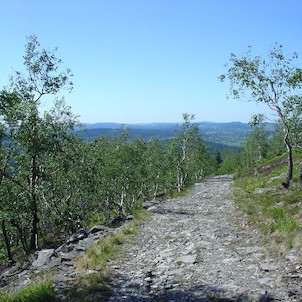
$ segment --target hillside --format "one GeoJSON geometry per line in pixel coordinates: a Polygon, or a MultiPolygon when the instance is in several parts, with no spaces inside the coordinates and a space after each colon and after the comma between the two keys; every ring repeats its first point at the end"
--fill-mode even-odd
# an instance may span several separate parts
{"type": "Polygon", "coordinates": [[[257,226],[266,237],[270,244],[281,255],[288,249],[295,249],[300,251],[302,246],[301,235],[302,226],[301,221],[302,214],[301,207],[301,199],[302,195],[300,179],[302,154],[300,150],[295,150],[293,157],[293,177],[290,188],[285,190],[281,183],[285,180],[287,173],[287,161],[286,154],[273,158],[267,160],[252,169],[240,172],[240,177],[236,177],[235,184],[236,190],[235,199],[241,210],[247,214],[252,224],[257,226]]]}
{"type": "MultiPolygon", "coordinates": [[[[12,267],[4,273],[7,281],[6,288],[19,288],[29,280],[35,280],[40,276],[52,270],[51,276],[53,284],[50,298],[56,296],[63,301],[93,301],[122,302],[145,301],[149,302],[160,301],[230,301],[301,301],[301,292],[298,284],[301,278],[300,258],[292,251],[286,251],[282,258],[262,242],[265,238],[238,208],[232,199],[234,187],[232,176],[225,175],[208,178],[204,182],[195,184],[185,195],[163,201],[156,200],[145,204],[146,212],[139,224],[134,217],[123,225],[115,229],[102,226],[96,226],[73,235],[67,242],[55,250],[49,249],[38,251],[32,263],[28,264],[27,269],[12,267]]],[[[55,301],[43,299],[37,301],[55,301]]]]}

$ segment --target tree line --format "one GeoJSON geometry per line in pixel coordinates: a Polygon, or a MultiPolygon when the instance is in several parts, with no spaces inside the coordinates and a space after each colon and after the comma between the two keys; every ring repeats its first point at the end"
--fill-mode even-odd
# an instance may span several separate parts
{"type": "Polygon", "coordinates": [[[258,166],[262,164],[264,161],[278,157],[286,153],[286,148],[283,139],[283,131],[279,124],[275,124],[275,129],[268,131],[264,123],[260,123],[252,127],[254,129],[248,134],[244,143],[243,143],[240,151],[234,151],[228,150],[221,154],[219,151],[215,155],[219,159],[215,161],[220,163],[217,169],[217,173],[222,174],[236,173],[242,171],[251,171],[255,172],[258,166]]]}
{"type": "Polygon", "coordinates": [[[194,115],[183,114],[183,123],[179,132],[168,142],[164,143],[156,139],[145,141],[138,139],[131,141],[127,140],[127,131],[114,138],[102,137],[90,142],[84,141],[75,135],[75,131],[79,126],[78,118],[74,115],[61,96],[64,91],[71,91],[73,86],[71,69],[62,68],[62,62],[56,55],[57,49],[49,51],[42,48],[36,36],[28,36],[24,58],[25,72],[16,72],[11,77],[8,86],[4,87],[0,93],[0,216],[2,237],[0,241],[3,259],[13,262],[15,255],[21,251],[26,255],[48,244],[65,238],[80,228],[84,227],[92,220],[98,223],[107,223],[117,216],[124,217],[132,213],[142,205],[143,201],[153,199],[160,195],[168,195],[176,191],[180,192],[186,187],[213,172],[215,163],[193,123],[194,115]],[[46,103],[48,110],[42,110],[46,103]]]}

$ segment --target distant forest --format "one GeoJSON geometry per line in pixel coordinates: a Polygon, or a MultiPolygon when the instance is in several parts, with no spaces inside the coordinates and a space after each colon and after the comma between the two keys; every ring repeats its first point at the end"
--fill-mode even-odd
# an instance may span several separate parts
{"type": "MultiPolygon", "coordinates": [[[[93,124],[85,124],[83,128],[76,131],[77,135],[85,140],[95,140],[101,136],[112,137],[116,137],[120,135],[123,130],[128,130],[129,140],[132,141],[137,138],[147,141],[152,138],[156,138],[164,141],[168,141],[180,131],[182,125],[175,123],[158,123],[136,124],[101,123],[97,123],[93,124]]],[[[247,123],[235,122],[226,123],[204,122],[194,123],[199,127],[199,132],[205,143],[209,148],[212,155],[218,150],[223,154],[226,150],[239,151],[242,149],[242,145],[245,141],[249,133],[253,132],[253,128],[247,123]]],[[[272,134],[275,124],[271,123],[267,123],[265,128],[272,134]]]]}

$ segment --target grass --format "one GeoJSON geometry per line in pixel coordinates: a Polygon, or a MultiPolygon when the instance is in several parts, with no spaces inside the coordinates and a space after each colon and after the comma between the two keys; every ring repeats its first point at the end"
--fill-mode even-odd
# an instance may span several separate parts
{"type": "Polygon", "coordinates": [[[142,221],[150,214],[146,211],[138,211],[133,214],[134,218],[131,222],[127,223],[120,229],[115,233],[101,240],[95,245],[89,248],[84,256],[79,258],[77,262],[77,265],[79,269],[103,270],[106,266],[109,261],[123,254],[123,245],[130,242],[134,237],[137,233],[139,225],[143,222],[142,221]]]}
{"type": "Polygon", "coordinates": [[[300,220],[302,213],[302,192],[298,184],[299,164],[302,155],[297,153],[295,157],[294,170],[294,177],[290,188],[287,191],[281,184],[283,178],[277,177],[285,174],[287,166],[283,162],[285,156],[272,159],[256,169],[261,172],[252,175],[246,172],[239,175],[235,181],[234,197],[241,210],[246,214],[251,223],[259,228],[266,240],[263,240],[273,248],[277,248],[285,252],[289,249],[295,247],[299,249],[302,247],[301,235],[302,227],[300,220]],[[255,188],[271,188],[269,192],[255,194],[255,188]]]}
{"type": "Polygon", "coordinates": [[[68,297],[68,301],[82,302],[95,301],[106,301],[112,292],[111,285],[111,281],[114,277],[114,272],[110,265],[111,261],[120,259],[124,255],[127,244],[131,242],[135,237],[138,231],[139,226],[149,214],[147,211],[138,211],[133,214],[134,218],[132,221],[127,223],[112,234],[101,240],[95,245],[89,248],[85,255],[77,259],[76,268],[79,273],[76,283],[73,288],[66,293],[68,297]]]}
{"type": "Polygon", "coordinates": [[[107,237],[102,240],[100,240],[98,244],[89,248],[85,255],[79,259],[77,264],[80,269],[88,269],[99,270],[103,268],[103,266],[119,252],[121,246],[125,243],[125,239],[124,235],[118,234],[120,235],[112,235],[107,237]]]}
{"type": "Polygon", "coordinates": [[[105,300],[110,296],[112,291],[111,286],[111,280],[113,276],[112,271],[109,265],[109,261],[117,258],[123,251],[123,246],[126,242],[126,235],[122,234],[113,234],[101,240],[95,245],[89,248],[85,255],[79,258],[78,259],[76,265],[78,273],[79,272],[76,283],[74,285],[66,294],[68,297],[68,301],[77,301],[81,302],[92,301],[100,301],[105,300]]]}
{"type": "Polygon", "coordinates": [[[66,301],[79,302],[88,302],[106,301],[111,296],[112,290],[110,284],[111,280],[109,276],[108,276],[106,272],[88,271],[88,273],[78,277],[77,284],[66,292],[66,301]]]}
{"type": "Polygon", "coordinates": [[[0,294],[0,302],[53,302],[57,301],[56,299],[54,291],[51,280],[46,282],[35,284],[33,284],[29,286],[25,289],[17,293],[11,295],[7,293],[0,294]]]}

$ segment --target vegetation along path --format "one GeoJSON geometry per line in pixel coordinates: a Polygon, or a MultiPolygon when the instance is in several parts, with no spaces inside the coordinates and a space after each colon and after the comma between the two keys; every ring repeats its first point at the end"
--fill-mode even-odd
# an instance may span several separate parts
{"type": "Polygon", "coordinates": [[[113,283],[113,294],[109,301],[231,301],[301,301],[301,290],[295,287],[295,281],[300,275],[292,270],[300,269],[289,254],[288,259],[279,260],[261,245],[259,234],[249,226],[242,214],[237,210],[232,198],[232,176],[220,176],[207,179],[205,182],[196,184],[186,196],[160,203],[150,208],[153,212],[142,226],[134,243],[129,248],[124,258],[111,264],[116,273],[113,283]]]}

